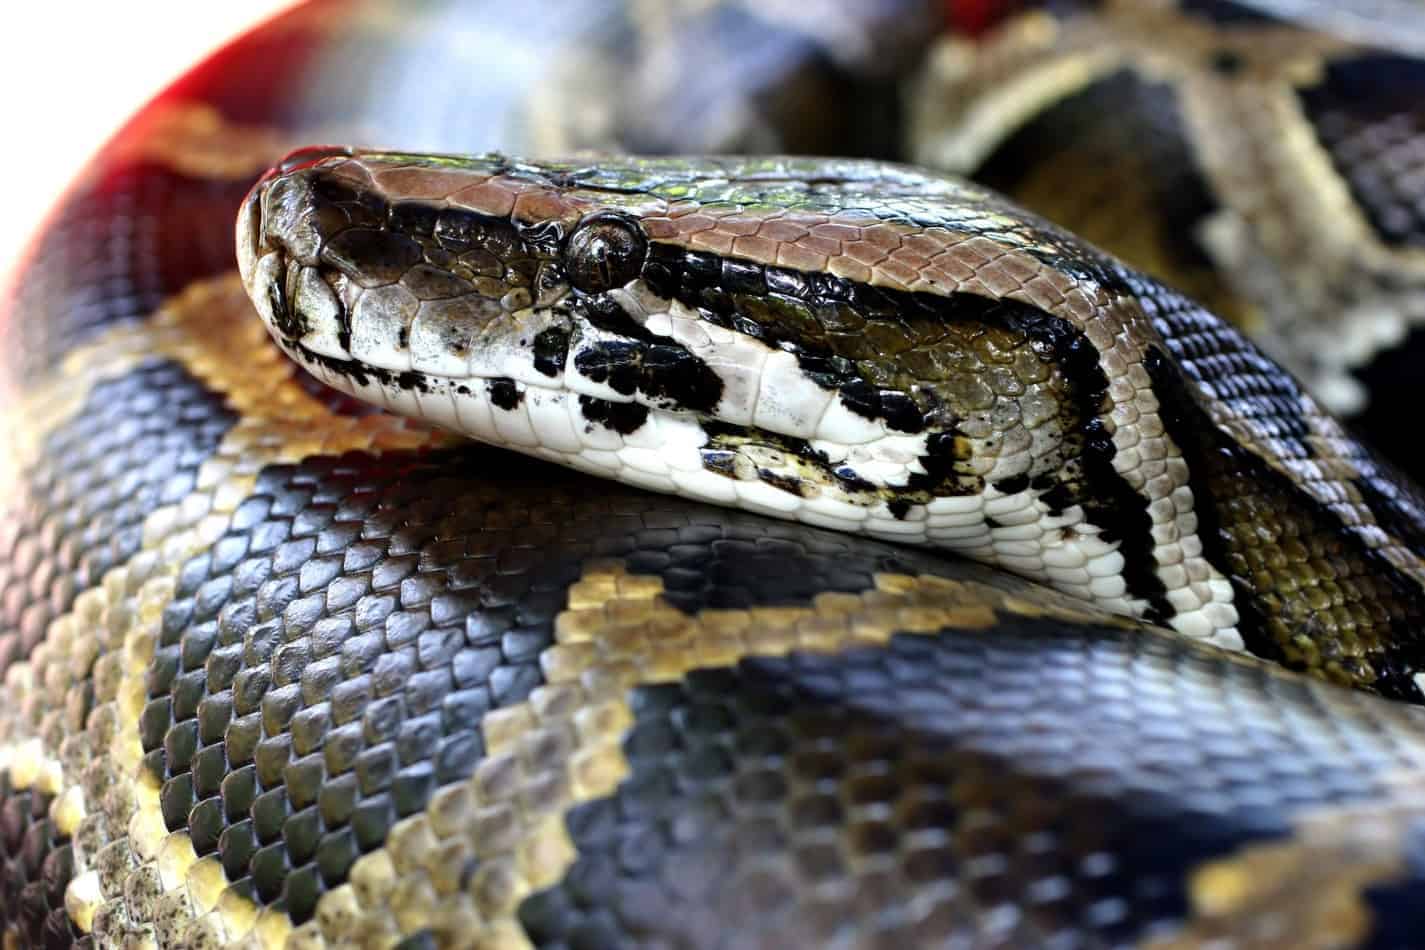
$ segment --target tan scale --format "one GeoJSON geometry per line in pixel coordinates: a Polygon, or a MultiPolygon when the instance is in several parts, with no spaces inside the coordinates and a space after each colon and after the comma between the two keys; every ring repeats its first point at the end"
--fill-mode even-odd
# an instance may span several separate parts
{"type": "MultiPolygon", "coordinates": [[[[1180,93],[1183,116],[1205,172],[1237,223],[1213,222],[1246,240],[1266,242],[1230,256],[1256,264],[1270,259],[1293,262],[1296,285],[1319,285],[1318,298],[1343,299],[1340,287],[1360,285],[1360,273],[1405,274],[1425,286],[1425,250],[1386,247],[1370,227],[1311,130],[1294,95],[1295,85],[1312,81],[1327,57],[1353,49],[1338,39],[1290,27],[1272,25],[1247,27],[1228,33],[1186,16],[1164,1],[1111,4],[1105,13],[1059,20],[1037,13],[1012,21],[978,51],[962,40],[945,40],[920,91],[919,159],[949,170],[969,171],[1029,113],[1125,65],[1174,84],[1180,93]],[[1221,77],[1202,68],[1213,52],[1225,47],[1244,58],[1247,81],[1221,77]],[[1003,123],[985,134],[975,134],[976,122],[946,118],[947,109],[997,116],[1003,123]],[[1008,109],[1002,98],[1022,95],[1024,109],[1008,109]],[[983,103],[976,103],[975,89],[996,86],[983,103]],[[1022,86],[1034,94],[1009,92],[1022,86]]],[[[1374,516],[1354,491],[1343,498],[1329,480],[1360,477],[1357,465],[1338,451],[1347,436],[1338,423],[1309,401],[1300,412],[1316,434],[1322,457],[1302,466],[1285,467],[1269,448],[1272,434],[1250,420],[1235,417],[1221,401],[1204,401],[1216,425],[1272,467],[1288,476],[1385,556],[1402,573],[1425,583],[1425,564],[1379,527],[1374,516]]],[[[1316,386],[1321,398],[1340,407],[1337,391],[1281,348],[1305,329],[1337,349],[1352,315],[1343,307],[1320,307],[1319,300],[1283,307],[1283,314],[1323,312],[1339,316],[1342,326],[1292,326],[1274,318],[1257,328],[1265,347],[1316,386]]],[[[1110,245],[1110,249],[1152,272],[1141,247],[1110,245]]],[[[1396,338],[1397,330],[1387,330],[1381,341],[1396,338]]]]}
{"type": "MultiPolygon", "coordinates": [[[[310,455],[353,451],[400,451],[441,442],[445,437],[382,414],[352,419],[332,414],[297,385],[281,356],[244,319],[249,305],[234,274],[189,289],[154,318],[160,327],[173,324],[184,340],[173,355],[203,382],[225,394],[243,418],[219,448],[216,459],[204,467],[193,497],[213,502],[198,523],[163,540],[163,574],[149,577],[138,599],[150,598],[140,618],[143,624],[128,631],[123,645],[126,657],[115,697],[115,719],[122,725],[115,740],[127,754],[118,764],[125,774],[145,777],[136,791],[136,808],[128,823],[128,844],[120,841],[108,847],[128,847],[145,864],[154,868],[168,900],[154,908],[154,919],[182,920],[172,916],[177,909],[197,917],[198,933],[183,936],[185,941],[203,934],[226,941],[242,935],[248,926],[266,938],[291,928],[285,915],[253,909],[248,901],[217,886],[222,873],[214,858],[197,859],[185,832],[166,833],[158,806],[158,784],[142,770],[136,725],[146,698],[142,683],[153,651],[156,623],[171,593],[173,578],[181,564],[220,536],[232,511],[249,494],[256,474],[268,465],[294,462],[310,455]],[[197,320],[223,327],[231,336],[217,339],[185,322],[197,320]],[[232,308],[215,319],[211,308],[232,308]]],[[[157,512],[148,524],[168,533],[157,512]]]]}
{"type": "MultiPolygon", "coordinates": [[[[261,911],[230,890],[216,859],[198,860],[185,832],[166,833],[159,810],[157,785],[140,765],[142,751],[136,729],[156,629],[178,568],[223,534],[232,511],[248,494],[260,469],[326,452],[404,450],[439,443],[444,436],[384,413],[355,419],[334,415],[296,384],[289,366],[251,318],[251,308],[235,272],[192,285],[143,323],[117,326],[68,354],[53,373],[26,389],[0,416],[0,442],[9,448],[0,467],[0,488],[9,484],[34,462],[46,437],[80,410],[94,385],[121,376],[150,358],[170,358],[224,397],[240,418],[201,470],[187,500],[151,513],[143,527],[143,548],[130,562],[108,571],[100,586],[78,593],[72,611],[56,619],[30,658],[7,669],[4,685],[26,701],[0,709],[0,761],[11,765],[11,779],[25,781],[37,768],[54,800],[50,818],[76,841],[76,869],[66,893],[66,910],[81,930],[92,931],[100,915],[121,916],[124,903],[142,919],[118,921],[113,938],[163,945],[261,933],[279,942],[291,926],[285,916],[261,911]],[[67,704],[52,701],[93,681],[95,706],[86,723],[75,722],[67,704]],[[138,866],[122,893],[104,886],[103,860],[122,868],[138,866]],[[102,853],[85,851],[86,843],[106,840],[102,853]],[[188,921],[209,914],[185,937],[188,921]],[[135,899],[147,882],[152,899],[135,899]]],[[[106,151],[113,160],[149,160],[197,178],[249,179],[296,142],[285,133],[231,124],[208,105],[177,102],[149,111],[115,138],[106,151]]]]}
{"type": "Polygon", "coordinates": [[[128,125],[108,147],[105,157],[114,162],[155,161],[174,171],[199,179],[241,181],[255,179],[271,162],[271,158],[298,146],[291,135],[271,128],[231,122],[207,102],[161,101],[128,125]]]}
{"type": "MultiPolygon", "coordinates": [[[[81,797],[63,789],[62,768],[58,760],[49,754],[39,740],[31,739],[23,742],[0,744],[0,771],[8,774],[10,788],[15,791],[34,791],[52,797],[50,816],[61,834],[72,834],[84,816],[84,805],[81,797]]],[[[20,946],[21,935],[11,925],[0,933],[0,945],[9,950],[20,946]]]]}
{"type": "MultiPolygon", "coordinates": [[[[185,834],[166,835],[157,816],[156,787],[141,787],[131,798],[120,789],[126,775],[141,774],[133,723],[142,705],[140,682],[153,646],[152,626],[171,595],[173,574],[185,559],[217,538],[260,465],[293,460],[310,451],[411,447],[430,437],[378,416],[375,422],[335,419],[305,396],[276,365],[224,375],[225,345],[254,346],[242,332],[208,350],[194,321],[218,311],[235,314],[248,307],[228,277],[183,293],[148,326],[113,331],[65,361],[83,370],[58,375],[38,403],[51,417],[39,430],[59,425],[83,404],[74,379],[111,378],[156,352],[180,360],[207,383],[241,402],[244,419],[204,467],[192,499],[148,519],[143,552],[79,598],[72,612],[54,622],[45,643],[27,663],[10,671],[23,695],[58,695],[93,672],[97,693],[108,701],[90,719],[88,732],[47,752],[58,721],[29,708],[0,724],[0,762],[9,762],[12,780],[25,780],[58,794],[52,814],[63,830],[136,809],[126,825],[130,843],[121,849],[152,873],[138,876],[166,891],[155,911],[177,930],[157,930],[165,921],[139,922],[132,932],[140,945],[162,935],[196,946],[240,937],[248,945],[321,945],[320,931],[354,933],[345,914],[389,893],[401,896],[399,928],[408,933],[453,885],[430,850],[447,847],[446,858],[465,853],[458,841],[478,801],[510,802],[535,810],[615,786],[624,768],[615,740],[627,722],[627,708],[610,695],[642,675],[659,682],[677,676],[681,660],[655,653],[645,669],[628,655],[653,630],[704,639],[699,665],[735,659],[747,651],[832,648],[843,642],[884,642],[892,618],[917,630],[939,621],[974,627],[993,622],[980,590],[961,608],[917,608],[913,596],[927,580],[882,576],[878,590],[864,595],[823,595],[811,608],[705,613],[691,619],[660,602],[658,584],[606,564],[571,591],[558,646],[548,653],[552,687],[486,724],[489,747],[503,763],[476,781],[442,791],[430,809],[352,871],[352,883],[327,895],[316,925],[288,934],[289,925],[229,893],[216,861],[195,860],[185,834]],[[795,627],[800,642],[748,643],[744,630],[755,618],[795,627]],[[530,793],[530,782],[549,773],[556,753],[582,752],[566,782],[530,793]],[[606,625],[625,633],[629,644],[598,651],[589,636],[606,625]],[[572,715],[569,702],[582,695],[604,699],[596,708],[572,715]],[[426,880],[397,879],[424,861],[435,866],[426,880]],[[851,627],[842,618],[853,609],[867,611],[872,619],[851,627]],[[93,757],[93,772],[76,781],[76,766],[93,757]],[[196,913],[206,914],[185,934],[182,927],[196,913]],[[343,889],[354,904],[339,907],[343,889]],[[512,790],[511,775],[526,784],[512,790]],[[329,440],[321,434],[347,427],[329,440]]],[[[510,849],[508,874],[492,873],[452,921],[488,921],[492,937],[522,941],[510,913],[518,892],[571,858],[567,837],[545,815],[530,846],[510,849]]],[[[1242,869],[1228,865],[1203,870],[1195,892],[1202,913],[1218,917],[1247,907],[1248,879],[1261,864],[1243,859],[1242,869]]],[[[93,868],[73,880],[68,895],[75,920],[91,922],[106,898],[93,868]]],[[[179,123],[171,141],[187,151],[206,120],[195,113],[191,127],[179,123]]],[[[19,459],[32,458],[42,439],[27,420],[19,459]]],[[[1029,602],[1013,602],[1005,609],[1032,613],[1029,602]]],[[[210,152],[217,168],[229,157],[210,152]]],[[[491,819],[485,832],[503,827],[491,819]]]]}

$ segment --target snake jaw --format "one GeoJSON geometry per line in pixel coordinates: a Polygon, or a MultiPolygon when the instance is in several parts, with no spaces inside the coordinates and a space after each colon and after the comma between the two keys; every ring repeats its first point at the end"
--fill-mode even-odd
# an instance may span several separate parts
{"type": "Polygon", "coordinates": [[[256,309],[281,347],[306,364],[317,362],[343,374],[404,374],[466,380],[477,376],[508,375],[501,368],[528,352],[531,338],[563,319],[557,308],[564,291],[537,238],[527,239],[510,220],[468,212],[439,201],[387,201],[357,162],[347,161],[344,149],[303,152],[269,172],[255,187],[239,212],[238,267],[256,309]]]}

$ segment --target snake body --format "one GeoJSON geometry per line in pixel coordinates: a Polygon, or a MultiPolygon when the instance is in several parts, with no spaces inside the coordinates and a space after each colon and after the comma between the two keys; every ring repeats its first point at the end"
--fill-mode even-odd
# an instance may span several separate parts
{"type": "Polygon", "coordinates": [[[969,174],[1180,289],[1241,327],[1335,412],[1351,415],[1355,428],[1418,479],[1425,467],[1416,447],[1397,438],[1396,406],[1413,398],[1425,305],[1425,240],[1418,186],[1422,157],[1425,11],[1410,4],[1282,2],[1213,3],[1114,0],[1028,13],[1004,23],[978,43],[954,38],[938,44],[910,102],[914,160],[946,170],[969,174]]]}
{"type": "Polygon", "coordinates": [[[1425,920],[1422,521],[1417,491],[1352,437],[1289,375],[1208,310],[983,188],[883,160],[901,64],[930,36],[923,4],[520,4],[392,6],[325,0],[285,14],[224,50],[145,109],[100,155],[21,264],[5,308],[11,494],[0,549],[0,910],[7,946],[1413,946],[1425,920]],[[496,146],[552,155],[613,142],[641,151],[849,151],[869,159],[458,157],[496,146]],[[296,145],[380,139],[420,151],[394,152],[296,145]],[[450,428],[563,466],[458,439],[450,428]]]}

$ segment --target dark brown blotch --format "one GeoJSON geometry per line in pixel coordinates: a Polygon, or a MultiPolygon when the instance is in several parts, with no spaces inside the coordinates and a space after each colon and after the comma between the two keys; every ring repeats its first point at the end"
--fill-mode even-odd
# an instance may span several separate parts
{"type": "Polygon", "coordinates": [[[385,230],[362,228],[353,228],[340,232],[323,247],[321,254],[323,262],[335,268],[363,287],[374,287],[396,282],[409,270],[422,260],[422,248],[414,239],[385,230]]]}

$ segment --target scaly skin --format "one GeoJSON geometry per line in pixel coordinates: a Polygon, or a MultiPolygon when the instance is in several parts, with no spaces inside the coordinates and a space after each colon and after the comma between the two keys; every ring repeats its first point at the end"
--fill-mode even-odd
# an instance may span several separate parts
{"type": "MultiPolygon", "coordinates": [[[[552,947],[1285,946],[1413,947],[1423,924],[1425,711],[1214,647],[962,558],[622,486],[469,441],[338,393],[286,357],[258,319],[235,266],[232,219],[263,170],[304,142],[408,142],[446,151],[890,154],[900,130],[902,81],[936,31],[919,0],[423,0],[313,0],[230,45],[151,104],[92,162],[0,295],[0,431],[7,433],[0,540],[0,942],[6,947],[552,947]]],[[[743,181],[720,188],[840,208],[858,194],[892,221],[776,226],[777,266],[755,266],[763,218],[710,200],[659,237],[604,215],[557,236],[529,229],[443,270],[493,296],[442,305],[479,326],[510,329],[542,305],[550,333],[496,355],[530,377],[475,385],[499,439],[566,434],[587,458],[680,477],[893,530],[941,491],[999,491],[978,464],[991,428],[1021,426],[1096,465],[1086,485],[1154,465],[1127,431],[1181,450],[1204,557],[1230,577],[1240,633],[1259,600],[1278,630],[1391,632],[1389,606],[1360,579],[1376,578],[1397,601],[1413,596],[1368,520],[1408,526],[1408,505],[1297,394],[1206,315],[972,191],[885,165],[844,162],[824,185],[743,181]],[[915,272],[951,234],[926,227],[908,252],[909,210],[996,225],[954,245],[985,286],[953,298],[860,285],[915,272]],[[672,407],[725,383],[734,366],[687,356],[714,343],[766,358],[742,385],[797,397],[752,401],[759,434],[672,407]],[[842,467],[788,435],[811,396],[879,434],[842,467]],[[1160,345],[1172,361],[1100,365],[1102,307],[1160,345]],[[636,262],[640,231],[673,297],[594,290],[636,262]],[[896,485],[926,455],[903,451],[954,422],[966,457],[896,485]],[[596,385],[585,369],[607,377],[554,431],[536,408],[551,391],[596,385]],[[1116,419],[1130,391],[1150,390],[1165,431],[1116,419]],[[964,357],[944,365],[910,341],[949,316],[937,341],[964,357]],[[766,333],[791,326],[851,355],[819,354],[766,333]],[[889,318],[883,303],[930,298],[924,320],[889,318]],[[949,393],[934,419],[921,410],[921,375],[949,393]],[[905,378],[848,379],[868,368],[905,378]]],[[[992,459],[1039,459],[1083,513],[1073,543],[1156,547],[1159,531],[1105,532],[1112,513],[1031,438],[992,459]]],[[[524,208],[530,225],[577,199],[601,207],[646,199],[512,166],[497,178],[558,199],[524,208]]],[[[341,279],[335,257],[277,301],[289,329],[341,279]]],[[[1283,636],[1280,653],[1329,676],[1340,660],[1283,636]]],[[[426,399],[394,374],[356,367],[391,402],[426,399]]],[[[1126,572],[1177,583],[1155,556],[1123,556],[1126,572]]],[[[348,267],[387,239],[332,243],[348,267]]],[[[1042,546],[1022,537],[996,514],[991,541],[1042,546]]],[[[430,270],[400,282],[428,293],[448,278],[430,270]]],[[[658,166],[632,162],[616,177],[637,184],[658,166]]],[[[512,228],[503,210],[477,231],[488,239],[512,228]]],[[[796,179],[806,166],[769,162],[761,172],[796,179]]]]}
{"type": "Polygon", "coordinates": [[[1422,515],[1412,487],[1391,479],[1289,377],[1222,321],[987,191],[901,166],[797,159],[643,159],[531,163],[499,156],[470,158],[336,151],[297,154],[252,192],[238,226],[239,255],[249,292],[280,346],[324,381],[355,395],[489,442],[633,484],[872,536],[939,546],[1046,583],[1105,608],[1395,697],[1421,700],[1422,515]]]}

